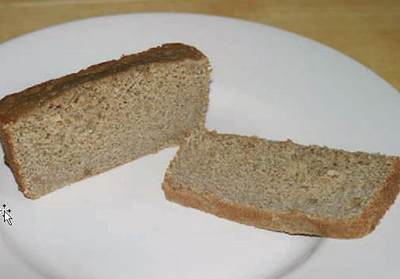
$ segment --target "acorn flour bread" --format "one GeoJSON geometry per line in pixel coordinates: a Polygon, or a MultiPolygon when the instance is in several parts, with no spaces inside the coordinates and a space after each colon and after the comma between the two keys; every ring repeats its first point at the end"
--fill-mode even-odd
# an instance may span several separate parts
{"type": "Polygon", "coordinates": [[[324,147],[298,145],[289,140],[283,142],[271,141],[254,137],[220,134],[199,129],[191,133],[185,143],[181,145],[175,157],[171,162],[166,173],[162,187],[168,200],[238,222],[262,228],[294,234],[301,234],[337,238],[359,238],[372,232],[395,199],[399,191],[400,183],[400,161],[398,157],[360,152],[350,152],[324,147]]]}
{"type": "Polygon", "coordinates": [[[15,94],[7,96],[0,101],[0,134],[6,162],[11,168],[21,191],[26,197],[34,199],[69,184],[129,162],[150,153],[154,153],[166,147],[179,144],[187,130],[203,126],[207,109],[211,68],[207,57],[194,47],[176,43],[163,45],[138,54],[124,56],[120,59],[98,64],[76,73],[42,83],[15,94]]]}

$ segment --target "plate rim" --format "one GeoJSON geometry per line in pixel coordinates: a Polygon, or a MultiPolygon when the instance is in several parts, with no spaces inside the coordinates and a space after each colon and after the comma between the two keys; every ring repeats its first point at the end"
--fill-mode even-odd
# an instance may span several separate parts
{"type": "MultiPolygon", "coordinates": [[[[399,93],[399,90],[392,85],[392,84],[368,67],[362,63],[356,60],[350,56],[323,43],[294,32],[282,29],[278,27],[267,25],[263,23],[257,22],[253,22],[245,19],[235,18],[224,16],[206,14],[198,13],[178,13],[153,12],[149,13],[125,13],[92,17],[70,21],[57,24],[45,27],[40,29],[34,30],[16,37],[7,40],[0,43],[0,53],[4,45],[19,43],[20,40],[23,40],[27,37],[36,35],[49,30],[56,29],[61,26],[70,25],[78,25],[83,22],[87,22],[97,20],[101,20],[105,18],[109,18],[127,16],[144,16],[148,17],[164,15],[173,16],[191,16],[211,18],[215,18],[223,20],[229,20],[241,22],[248,24],[252,24],[257,25],[264,27],[272,28],[280,32],[284,32],[306,40],[315,44],[321,45],[322,47],[327,48],[351,60],[366,69],[373,74],[382,81],[384,81],[385,85],[391,87],[399,93]]],[[[322,246],[330,245],[331,241],[327,239],[322,246]]],[[[291,273],[283,276],[290,278],[291,273]]],[[[311,262],[308,259],[307,262],[311,262]]]]}

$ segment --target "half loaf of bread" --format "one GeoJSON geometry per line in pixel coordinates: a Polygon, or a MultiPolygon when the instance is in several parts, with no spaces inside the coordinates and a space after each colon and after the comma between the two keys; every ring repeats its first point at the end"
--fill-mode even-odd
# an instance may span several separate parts
{"type": "Polygon", "coordinates": [[[124,56],[120,59],[98,64],[76,73],[42,83],[18,93],[7,96],[0,101],[0,134],[6,162],[11,168],[21,191],[26,197],[34,199],[53,191],[61,187],[126,163],[150,153],[154,153],[166,147],[179,144],[187,130],[203,126],[208,105],[210,74],[210,65],[205,55],[193,47],[177,43],[163,45],[138,54],[124,56]]]}
{"type": "Polygon", "coordinates": [[[304,146],[288,141],[281,142],[249,137],[197,130],[191,133],[186,142],[179,149],[175,158],[171,161],[162,186],[167,199],[188,207],[192,207],[237,222],[262,228],[294,234],[302,234],[336,238],[359,238],[372,232],[391,205],[399,192],[400,182],[400,161],[398,157],[360,152],[352,152],[316,146],[304,146]]]}

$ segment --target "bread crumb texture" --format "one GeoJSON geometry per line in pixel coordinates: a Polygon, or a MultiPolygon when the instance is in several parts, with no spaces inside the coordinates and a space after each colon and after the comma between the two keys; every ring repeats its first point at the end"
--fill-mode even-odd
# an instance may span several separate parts
{"type": "Polygon", "coordinates": [[[191,134],[188,140],[180,149],[168,168],[163,186],[169,199],[233,220],[257,226],[291,233],[310,234],[344,238],[359,237],[373,230],[384,213],[394,200],[399,190],[400,179],[399,174],[400,168],[399,159],[395,157],[361,152],[350,152],[324,147],[298,145],[289,140],[284,142],[271,141],[254,137],[220,134],[214,132],[196,131],[191,134]]]}
{"type": "Polygon", "coordinates": [[[141,59],[125,57],[118,61],[107,62],[90,68],[72,78],[67,77],[68,82],[62,85],[60,80],[53,81],[47,86],[39,85],[43,91],[29,94],[19,93],[10,99],[3,99],[3,122],[8,121],[3,127],[10,139],[2,137],[4,150],[12,144],[11,166],[21,189],[27,197],[36,198],[55,190],[65,185],[105,171],[166,147],[178,144],[184,137],[185,131],[204,125],[208,102],[210,65],[208,61],[199,51],[184,45],[174,44],[159,48],[154,55],[153,50],[138,55],[141,59]],[[185,51],[195,52],[195,56],[178,54],[185,51]],[[22,107],[20,116],[13,111],[18,106],[22,107]],[[46,90],[48,86],[52,86],[54,90],[46,90]]]}

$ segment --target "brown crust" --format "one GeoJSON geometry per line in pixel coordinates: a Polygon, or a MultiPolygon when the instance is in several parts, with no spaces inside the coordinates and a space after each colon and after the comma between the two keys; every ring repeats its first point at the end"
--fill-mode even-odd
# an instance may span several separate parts
{"type": "MultiPolygon", "coordinates": [[[[279,214],[233,203],[226,202],[211,195],[207,196],[199,195],[194,192],[186,190],[171,178],[167,170],[162,187],[168,200],[178,203],[184,206],[195,208],[214,215],[244,224],[271,230],[285,232],[291,234],[301,234],[343,239],[360,238],[372,232],[379,223],[380,220],[393,203],[400,190],[400,159],[396,158],[393,164],[385,184],[378,192],[372,202],[368,205],[363,213],[353,218],[340,220],[336,219],[320,218],[303,215],[297,212],[293,212],[288,214],[279,214]]],[[[191,188],[185,185],[185,189],[191,188]]]]}
{"type": "MultiPolygon", "coordinates": [[[[124,56],[117,60],[113,60],[94,65],[78,72],[60,78],[47,81],[29,88],[20,92],[9,95],[0,100],[0,140],[3,146],[5,163],[9,165],[18,184],[18,189],[28,198],[35,199],[41,196],[29,191],[22,175],[20,165],[17,163],[14,146],[12,140],[12,123],[17,121],[20,117],[45,104],[61,94],[67,89],[85,82],[99,79],[105,76],[114,74],[128,69],[132,67],[140,66],[153,63],[162,63],[182,61],[186,59],[196,60],[207,59],[205,55],[195,48],[190,46],[179,43],[171,43],[156,47],[140,53],[124,56]]],[[[208,98],[204,101],[208,104],[208,98]]]]}
{"type": "Polygon", "coordinates": [[[169,43],[158,47],[152,48],[146,51],[135,54],[124,56],[117,60],[113,60],[94,65],[87,68],[76,73],[71,74],[36,85],[26,89],[20,92],[9,95],[0,100],[0,124],[5,124],[16,121],[20,117],[41,105],[44,105],[60,94],[66,89],[82,83],[88,81],[96,80],[102,77],[125,70],[133,66],[144,65],[152,63],[163,63],[188,59],[196,60],[207,59],[205,55],[195,48],[190,46],[179,43],[169,43]]]}
{"type": "Polygon", "coordinates": [[[20,165],[16,161],[13,151],[14,149],[14,145],[12,141],[11,134],[11,128],[9,125],[5,125],[2,127],[0,127],[0,141],[1,141],[4,153],[4,161],[11,169],[15,179],[18,185],[18,189],[28,198],[35,199],[39,197],[33,194],[26,193],[26,185],[22,175],[21,174],[20,165]]]}

